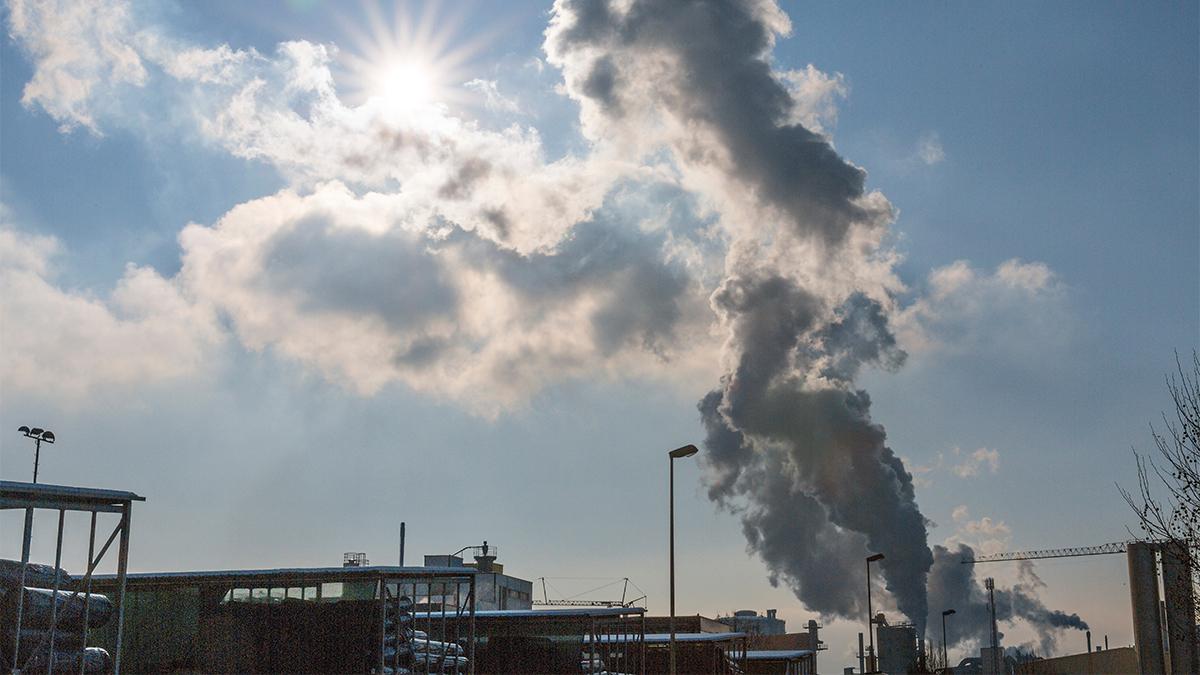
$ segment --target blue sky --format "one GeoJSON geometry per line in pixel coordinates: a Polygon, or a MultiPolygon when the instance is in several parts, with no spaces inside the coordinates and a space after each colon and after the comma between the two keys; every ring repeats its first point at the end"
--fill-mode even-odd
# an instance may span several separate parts
{"type": "MultiPolygon", "coordinates": [[[[19,3],[6,9],[0,84],[0,235],[7,276],[0,290],[0,424],[49,426],[61,440],[43,454],[43,480],[130,489],[148,496],[135,521],[134,564],[140,570],[335,563],[342,551],[363,550],[380,563],[394,556],[397,522],[407,520],[411,552],[441,553],[487,538],[516,575],[630,577],[648,592],[651,611],[665,612],[665,450],[705,437],[695,405],[726,370],[725,325],[707,308],[748,210],[731,177],[674,153],[682,141],[644,120],[674,120],[649,102],[637,118],[613,114],[573,77],[590,51],[544,51],[550,7],[540,2],[388,7],[311,2],[159,4],[95,8],[112,23],[67,21],[76,7],[19,3]],[[365,58],[411,46],[361,39],[375,18],[422,17],[445,39],[418,40],[434,82],[427,101],[386,101],[365,58]],[[478,187],[459,210],[429,211],[416,196],[424,177],[471,165],[467,149],[524,181],[478,187]],[[433,156],[390,155],[361,133],[374,114],[410,135],[429,133],[433,156]],[[30,96],[31,80],[54,65],[90,87],[81,99],[61,85],[30,96]],[[285,60],[278,43],[338,47],[327,67],[285,60]],[[239,117],[235,93],[257,78],[262,84],[256,116],[239,117]],[[330,72],[333,89],[279,94],[299,77],[330,72]],[[316,123],[278,141],[271,136],[289,111],[316,123]],[[374,348],[398,349],[420,365],[372,360],[374,348]],[[145,74],[111,61],[114,45],[129,48],[145,74]],[[422,272],[430,249],[463,265],[422,272]],[[337,103],[323,132],[310,107],[337,103]],[[509,222],[491,232],[487,214],[499,207],[509,222]],[[368,159],[324,162],[346,147],[368,159]],[[444,335],[467,336],[425,356],[444,335]],[[48,38],[79,33],[78,49],[48,38]],[[443,291],[467,309],[447,313],[443,291]]],[[[1119,541],[1133,523],[1114,485],[1132,480],[1131,447],[1148,447],[1149,425],[1168,404],[1163,377],[1200,336],[1197,6],[1066,3],[783,4],[792,28],[764,58],[795,100],[798,119],[822,132],[896,211],[890,223],[861,229],[876,259],[842,259],[818,282],[796,248],[774,262],[834,304],[847,287],[862,290],[883,306],[907,362],[895,371],[868,362],[854,384],[871,392],[872,414],[913,476],[930,544],[951,540],[1006,550],[1119,541]]],[[[680,611],[710,614],[777,606],[793,628],[815,615],[784,585],[772,587],[736,516],[713,505],[704,468],[679,464],[680,611]]],[[[1079,614],[1115,645],[1131,641],[1123,561],[1116,557],[1038,564],[1046,605],[1079,614]]],[[[15,433],[0,439],[2,477],[24,480],[32,464],[29,444],[15,433]]],[[[829,616],[830,658],[845,663],[857,624],[829,616]]],[[[1082,637],[1064,633],[1060,649],[1078,652],[1082,637]]],[[[768,251],[786,236],[757,239],[768,251]]]]}

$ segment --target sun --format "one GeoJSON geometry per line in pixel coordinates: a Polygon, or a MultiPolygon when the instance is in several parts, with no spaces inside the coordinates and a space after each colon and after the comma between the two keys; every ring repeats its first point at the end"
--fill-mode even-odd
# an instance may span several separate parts
{"type": "Polygon", "coordinates": [[[346,92],[354,105],[375,101],[397,111],[408,111],[431,106],[447,106],[468,102],[472,95],[461,85],[469,79],[469,61],[487,45],[487,35],[464,40],[458,33],[464,16],[439,14],[431,2],[416,14],[409,14],[403,6],[395,5],[391,17],[377,5],[368,3],[363,6],[365,14],[356,18],[341,17],[342,27],[348,38],[347,48],[339,51],[338,61],[346,92]]]}
{"type": "Polygon", "coordinates": [[[435,71],[429,65],[416,60],[410,60],[382,64],[371,77],[370,96],[378,98],[389,106],[401,108],[425,106],[437,102],[439,85],[435,71]]]}

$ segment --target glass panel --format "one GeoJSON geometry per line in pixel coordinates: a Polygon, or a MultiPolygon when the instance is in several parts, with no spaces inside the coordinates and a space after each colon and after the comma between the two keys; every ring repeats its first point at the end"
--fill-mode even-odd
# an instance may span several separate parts
{"type": "Polygon", "coordinates": [[[343,594],[343,585],[339,582],[332,583],[325,583],[321,584],[321,597],[323,601],[335,601],[340,599],[343,594]]]}

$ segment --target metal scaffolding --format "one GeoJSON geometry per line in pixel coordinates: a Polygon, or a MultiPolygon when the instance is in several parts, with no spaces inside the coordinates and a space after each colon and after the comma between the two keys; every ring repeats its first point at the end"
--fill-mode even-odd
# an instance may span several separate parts
{"type": "Polygon", "coordinates": [[[116,606],[117,634],[113,665],[114,675],[121,673],[121,651],[123,632],[125,578],[127,570],[132,502],[146,499],[131,492],[102,489],[8,481],[0,481],[0,510],[25,509],[22,545],[21,569],[17,589],[17,606],[10,663],[13,673],[21,672],[43,645],[31,651],[23,664],[19,662],[25,595],[25,584],[31,546],[34,509],[58,510],[57,538],[50,624],[43,641],[49,640],[50,654],[48,668],[53,670],[54,640],[57,626],[59,606],[70,607],[83,592],[83,638],[86,646],[93,573],[118,536],[116,606]],[[88,558],[85,575],[69,597],[60,602],[61,567],[65,516],[67,511],[91,513],[88,558]],[[98,513],[120,513],[120,519],[99,551],[95,552],[98,513]]]}

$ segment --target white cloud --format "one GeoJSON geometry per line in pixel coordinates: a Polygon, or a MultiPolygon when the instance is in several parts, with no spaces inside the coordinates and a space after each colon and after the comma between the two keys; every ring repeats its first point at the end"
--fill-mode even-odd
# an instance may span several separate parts
{"type": "Polygon", "coordinates": [[[1048,350],[1062,347],[1070,340],[1073,322],[1067,303],[1067,288],[1046,264],[1012,259],[1000,264],[994,272],[982,271],[961,260],[932,271],[928,278],[925,293],[898,312],[893,322],[900,342],[906,351],[918,358],[927,353],[1027,360],[1048,350]]]}
{"type": "Polygon", "coordinates": [[[801,124],[813,131],[828,136],[837,120],[837,102],[847,96],[848,88],[842,73],[826,74],[810,64],[803,69],[781,71],[778,75],[787,87],[794,100],[791,122],[801,124]]]}
{"type": "Polygon", "coordinates": [[[980,554],[990,555],[1010,550],[1012,541],[1012,530],[1005,522],[985,516],[981,518],[972,520],[967,505],[959,505],[952,510],[952,520],[957,526],[955,532],[945,540],[944,545],[952,548],[959,543],[967,544],[980,554]]]}
{"type": "Polygon", "coordinates": [[[925,133],[920,137],[915,154],[916,159],[928,166],[938,164],[945,160],[945,153],[939,135],[935,132],[930,131],[925,133]]]}
{"type": "MultiPolygon", "coordinates": [[[[999,465],[999,452],[993,449],[980,448],[967,455],[964,461],[955,465],[951,469],[953,473],[961,478],[978,477],[982,471],[992,474],[998,473],[999,465]]],[[[962,452],[956,447],[953,451],[954,456],[959,456],[962,452]]]]}
{"type": "Polygon", "coordinates": [[[488,111],[513,114],[521,112],[520,106],[515,99],[504,96],[499,90],[497,81],[476,78],[464,83],[465,87],[477,92],[484,97],[484,104],[488,111]]]}
{"type": "Polygon", "coordinates": [[[127,386],[196,374],[206,363],[222,336],[213,315],[186,298],[174,281],[165,279],[151,269],[130,265],[107,300],[54,286],[51,260],[59,245],[54,239],[27,235],[0,223],[0,343],[0,377],[9,393],[18,391],[73,401],[127,386]]]}
{"type": "Polygon", "coordinates": [[[919,464],[908,458],[904,459],[906,465],[910,467],[914,485],[921,488],[929,488],[934,485],[936,476],[946,470],[959,478],[974,478],[985,472],[995,474],[999,469],[999,451],[991,449],[981,448],[964,455],[960,448],[955,447],[950,450],[950,457],[948,461],[946,454],[939,450],[931,463],[919,464]]]}
{"type": "Polygon", "coordinates": [[[34,74],[24,88],[22,102],[28,106],[38,105],[60,122],[64,132],[80,125],[95,133],[100,132],[93,109],[96,102],[108,99],[123,85],[142,86],[148,75],[138,52],[131,43],[134,38],[131,10],[128,4],[88,0],[76,2],[58,1],[11,0],[8,10],[10,31],[34,62],[34,74]]]}
{"type": "Polygon", "coordinates": [[[518,404],[549,381],[594,374],[638,373],[645,377],[668,377],[668,372],[703,362],[688,353],[713,349],[705,293],[682,268],[663,259],[663,239],[634,231],[623,234],[581,224],[571,238],[551,252],[521,256],[463,230],[428,231],[404,218],[409,206],[403,194],[368,193],[359,197],[342,184],[331,181],[307,196],[288,191],[239,205],[211,227],[191,225],[180,235],[185,254],[181,282],[199,299],[226,314],[241,341],[251,349],[272,349],[368,396],[393,382],[463,403],[475,411],[489,415],[518,404]]]}

